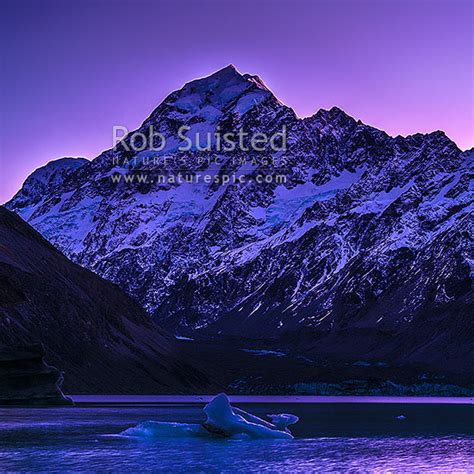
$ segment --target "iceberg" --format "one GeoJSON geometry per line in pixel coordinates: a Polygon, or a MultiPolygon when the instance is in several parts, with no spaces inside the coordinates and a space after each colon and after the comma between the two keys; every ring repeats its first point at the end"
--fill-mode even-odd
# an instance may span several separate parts
{"type": "Polygon", "coordinates": [[[202,426],[209,431],[225,437],[240,438],[269,438],[290,439],[294,438],[287,428],[288,425],[298,422],[298,417],[294,415],[281,414],[272,416],[277,423],[271,423],[244,411],[231,406],[227,396],[222,393],[215,397],[204,409],[207,419],[202,426]]]}
{"type": "Polygon", "coordinates": [[[271,422],[267,421],[238,408],[232,407],[227,396],[222,392],[204,407],[204,412],[207,418],[202,424],[192,424],[169,422],[148,421],[127,429],[121,433],[123,436],[153,438],[179,438],[183,437],[249,439],[260,439],[264,438],[277,439],[294,439],[288,427],[300,420],[295,414],[279,414],[267,415],[271,422]]]}

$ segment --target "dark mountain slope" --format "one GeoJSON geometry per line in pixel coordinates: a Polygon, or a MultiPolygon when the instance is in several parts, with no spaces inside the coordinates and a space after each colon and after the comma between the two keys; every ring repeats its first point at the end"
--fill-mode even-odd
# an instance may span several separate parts
{"type": "Polygon", "coordinates": [[[196,392],[205,382],[202,376],[191,366],[181,361],[173,339],[157,328],[140,306],[122,292],[118,287],[71,262],[20,218],[4,208],[0,206],[0,344],[11,346],[40,342],[45,346],[47,361],[65,372],[64,392],[69,393],[163,393],[196,392]]]}

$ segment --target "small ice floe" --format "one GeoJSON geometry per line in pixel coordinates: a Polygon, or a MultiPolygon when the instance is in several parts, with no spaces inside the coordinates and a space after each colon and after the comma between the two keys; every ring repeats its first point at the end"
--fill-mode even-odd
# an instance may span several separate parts
{"type": "Polygon", "coordinates": [[[267,415],[271,422],[260,418],[230,405],[228,398],[225,394],[220,394],[204,407],[204,412],[207,417],[206,421],[201,425],[180,423],[148,421],[128,429],[121,433],[123,436],[151,438],[169,438],[196,437],[246,439],[272,438],[277,439],[290,439],[294,438],[287,426],[298,422],[299,418],[295,415],[289,414],[281,414],[267,415]]]}
{"type": "Polygon", "coordinates": [[[401,421],[406,420],[406,416],[402,415],[398,415],[400,416],[396,416],[396,419],[401,421]]]}
{"type": "Polygon", "coordinates": [[[178,438],[201,437],[209,437],[209,432],[200,425],[198,424],[191,424],[168,422],[163,422],[147,421],[136,426],[127,429],[121,433],[121,436],[147,438],[178,438]]]}
{"type": "Polygon", "coordinates": [[[271,419],[272,424],[279,430],[284,431],[291,434],[288,428],[289,425],[297,423],[299,419],[296,415],[290,414],[270,414],[266,416],[271,419]]]}

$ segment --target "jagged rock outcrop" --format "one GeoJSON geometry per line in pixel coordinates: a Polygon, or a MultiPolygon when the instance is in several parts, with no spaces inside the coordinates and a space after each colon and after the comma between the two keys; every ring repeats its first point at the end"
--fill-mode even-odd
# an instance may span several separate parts
{"type": "MultiPolygon", "coordinates": [[[[470,309],[472,298],[472,226],[474,153],[461,151],[443,132],[392,137],[347,115],[336,107],[302,119],[278,100],[257,76],[243,75],[230,66],[208,77],[191,82],[168,96],[148,117],[138,131],[145,132],[151,124],[166,138],[166,147],[160,151],[128,152],[124,146],[109,150],[75,170],[62,183],[51,187],[36,204],[16,197],[6,205],[20,215],[74,261],[117,284],[141,303],[157,321],[180,331],[269,338],[294,337],[306,341],[305,351],[317,351],[304,335],[320,340],[320,351],[357,359],[361,350],[373,358],[381,357],[397,364],[430,364],[442,370],[471,370],[473,324],[470,309]],[[193,149],[179,152],[178,128],[184,125],[189,127],[188,137],[209,132],[261,132],[271,136],[286,127],[287,151],[244,152],[237,150],[216,152],[193,149]],[[219,177],[231,173],[247,177],[243,182],[184,184],[164,184],[152,179],[158,175],[176,174],[184,168],[195,175],[200,172],[219,177]],[[122,176],[147,172],[148,178],[140,182],[112,181],[111,176],[122,176]],[[257,176],[284,174],[286,182],[258,182],[257,176]],[[171,161],[152,160],[171,156],[171,161]]],[[[130,135],[122,143],[130,145],[130,135]]]]}
{"type": "Polygon", "coordinates": [[[55,368],[48,365],[44,360],[45,353],[43,348],[40,344],[17,347],[0,347],[0,405],[71,405],[71,400],[64,396],[61,390],[63,379],[63,374],[55,368]]]}

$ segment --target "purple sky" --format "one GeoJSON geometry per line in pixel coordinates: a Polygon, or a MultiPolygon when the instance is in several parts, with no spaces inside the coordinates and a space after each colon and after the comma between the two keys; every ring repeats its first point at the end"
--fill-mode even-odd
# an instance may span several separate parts
{"type": "Polygon", "coordinates": [[[259,74],[280,100],[292,107],[301,116],[311,115],[319,109],[337,105],[351,115],[394,135],[443,129],[463,150],[474,146],[473,99],[473,4],[471,0],[352,0],[182,1],[74,0],[3,0],[0,36],[2,52],[1,91],[0,202],[7,200],[17,191],[28,174],[49,160],[64,156],[82,156],[92,158],[111,145],[112,126],[116,124],[137,127],[167,94],[193,78],[204,76],[232,62],[240,71],[259,74]]]}

